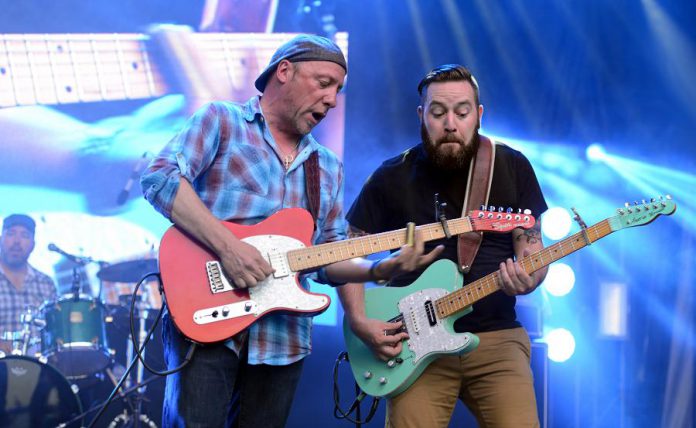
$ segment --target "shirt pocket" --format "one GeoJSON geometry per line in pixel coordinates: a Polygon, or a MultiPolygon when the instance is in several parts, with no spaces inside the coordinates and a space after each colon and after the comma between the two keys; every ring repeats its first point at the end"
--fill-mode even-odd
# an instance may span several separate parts
{"type": "Polygon", "coordinates": [[[270,154],[254,146],[246,144],[235,144],[230,151],[230,155],[226,158],[226,179],[223,185],[227,190],[236,191],[262,196],[267,196],[269,192],[270,179],[271,175],[270,154]]]}

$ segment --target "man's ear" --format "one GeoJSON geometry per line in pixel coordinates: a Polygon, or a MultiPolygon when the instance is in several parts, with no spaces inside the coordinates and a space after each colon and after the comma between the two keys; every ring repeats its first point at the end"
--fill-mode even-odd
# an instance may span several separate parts
{"type": "Polygon", "coordinates": [[[417,113],[419,118],[423,123],[423,110],[424,112],[422,105],[419,105],[417,108],[417,113]]]}
{"type": "Polygon", "coordinates": [[[481,126],[482,118],[484,110],[483,104],[478,106],[478,110],[479,116],[478,114],[479,124],[479,129],[481,126]]]}
{"type": "Polygon", "coordinates": [[[291,77],[294,72],[294,68],[291,62],[287,60],[282,60],[276,68],[275,73],[276,78],[282,83],[286,83],[291,77]]]}

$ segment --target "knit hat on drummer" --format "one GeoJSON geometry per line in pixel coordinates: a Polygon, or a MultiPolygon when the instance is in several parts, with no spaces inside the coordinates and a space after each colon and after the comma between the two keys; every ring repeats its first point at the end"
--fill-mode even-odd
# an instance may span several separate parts
{"type": "Polygon", "coordinates": [[[3,220],[2,231],[18,225],[25,227],[28,230],[34,235],[36,225],[35,221],[30,217],[24,214],[12,214],[8,216],[3,220]]]}
{"type": "Polygon", "coordinates": [[[259,91],[263,93],[269,78],[279,64],[283,60],[287,60],[291,62],[312,61],[326,61],[333,62],[339,65],[347,72],[347,66],[345,58],[340,48],[332,41],[327,38],[321,36],[301,34],[295,37],[278,48],[272,57],[269,64],[266,68],[255,81],[255,86],[259,91]]]}

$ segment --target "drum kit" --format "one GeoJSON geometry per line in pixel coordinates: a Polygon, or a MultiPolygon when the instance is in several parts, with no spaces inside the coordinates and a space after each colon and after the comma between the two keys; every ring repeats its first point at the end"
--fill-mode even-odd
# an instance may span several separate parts
{"type": "MultiPolygon", "coordinates": [[[[127,339],[125,360],[115,349],[123,349],[122,344],[109,343],[108,327],[112,323],[121,325],[121,330],[130,323],[130,295],[120,295],[116,303],[107,304],[98,297],[83,293],[75,285],[72,291],[44,304],[39,308],[27,308],[20,318],[22,330],[14,332],[3,332],[1,339],[12,343],[12,350],[8,355],[0,351],[0,427],[79,427],[90,419],[84,418],[83,408],[93,404],[95,396],[83,393],[99,382],[110,381],[113,388],[117,381],[114,373],[124,372],[123,366],[134,356],[130,335],[127,339]]],[[[118,263],[102,267],[96,275],[103,283],[136,283],[146,274],[158,271],[157,261],[153,258],[118,263]]],[[[144,394],[144,387],[130,389],[139,405],[126,407],[107,427],[137,426],[154,427],[158,426],[140,410],[138,395],[144,394]]],[[[158,311],[150,305],[146,289],[136,300],[134,316],[135,330],[141,344],[146,334],[146,320],[158,311]]],[[[126,379],[125,387],[138,386],[144,379],[140,363],[135,375],[126,379]]]]}

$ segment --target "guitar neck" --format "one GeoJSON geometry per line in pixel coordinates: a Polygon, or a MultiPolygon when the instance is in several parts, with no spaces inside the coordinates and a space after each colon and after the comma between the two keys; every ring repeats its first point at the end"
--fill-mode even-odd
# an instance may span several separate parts
{"type": "MultiPolygon", "coordinates": [[[[526,273],[530,274],[606,236],[614,231],[611,225],[611,219],[606,219],[586,229],[585,234],[581,231],[563,240],[543,249],[520,260],[519,263],[526,273]]],[[[443,318],[455,314],[478,301],[500,289],[499,270],[467,285],[461,289],[451,293],[439,299],[435,303],[439,317],[443,318]]]]}
{"type": "MultiPolygon", "coordinates": [[[[313,246],[308,248],[289,251],[287,255],[291,270],[296,272],[315,268],[333,263],[397,248],[406,244],[406,228],[399,230],[374,234],[352,239],[313,246]]],[[[443,238],[446,236],[445,232],[441,223],[433,223],[416,227],[426,242],[443,238]]],[[[472,223],[477,221],[468,217],[463,217],[447,221],[447,226],[452,236],[472,231],[472,223]]]]}

